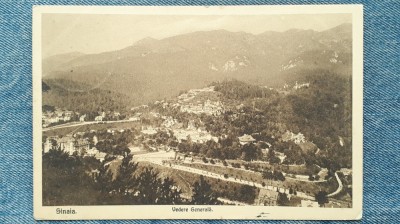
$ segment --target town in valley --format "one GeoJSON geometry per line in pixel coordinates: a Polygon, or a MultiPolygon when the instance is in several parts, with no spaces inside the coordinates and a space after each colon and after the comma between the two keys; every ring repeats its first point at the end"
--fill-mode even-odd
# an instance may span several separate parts
{"type": "Polygon", "coordinates": [[[160,39],[146,38],[124,49],[97,54],[74,53],[52,56],[43,60],[42,99],[42,150],[42,160],[43,206],[99,205],[174,205],[179,213],[179,205],[285,206],[298,207],[317,207],[323,209],[352,207],[352,118],[351,83],[351,24],[345,23],[324,31],[302,30],[290,30],[283,32],[267,32],[257,35],[241,32],[230,32],[225,30],[201,31],[160,39]]]}

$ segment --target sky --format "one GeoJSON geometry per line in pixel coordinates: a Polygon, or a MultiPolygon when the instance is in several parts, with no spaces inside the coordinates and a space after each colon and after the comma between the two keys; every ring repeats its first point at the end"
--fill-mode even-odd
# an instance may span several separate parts
{"type": "Polygon", "coordinates": [[[323,14],[283,15],[221,15],[217,16],[203,15],[161,15],[126,15],[96,14],[42,14],[42,57],[44,58],[55,55],[72,52],[91,53],[97,53],[116,50],[127,47],[144,38],[149,37],[157,39],[198,31],[206,31],[222,29],[234,32],[241,31],[254,34],[258,34],[267,31],[285,31],[289,29],[311,29],[317,31],[321,31],[329,29],[344,23],[351,23],[351,14],[323,14]]]}

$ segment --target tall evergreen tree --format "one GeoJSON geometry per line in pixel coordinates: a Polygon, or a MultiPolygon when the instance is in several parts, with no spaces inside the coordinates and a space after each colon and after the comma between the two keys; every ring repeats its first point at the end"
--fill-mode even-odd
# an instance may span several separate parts
{"type": "Polygon", "coordinates": [[[134,176],[134,174],[137,169],[138,164],[133,162],[132,161],[133,156],[131,155],[127,155],[127,156],[123,158],[121,165],[119,167],[118,172],[116,178],[114,182],[114,186],[116,186],[116,189],[118,193],[123,194],[127,194],[129,190],[135,187],[136,183],[136,179],[134,176]]]}
{"type": "Polygon", "coordinates": [[[217,200],[217,198],[216,193],[212,191],[211,186],[204,178],[201,174],[199,182],[196,181],[193,188],[192,204],[199,205],[216,205],[221,203],[217,200]]]}
{"type": "Polygon", "coordinates": [[[279,193],[281,192],[278,193],[277,204],[280,206],[288,206],[289,201],[286,193],[279,193]]]}
{"type": "Polygon", "coordinates": [[[112,190],[113,186],[112,187],[113,176],[112,172],[109,169],[109,165],[107,165],[101,164],[101,166],[99,168],[99,174],[96,179],[97,185],[102,193],[105,194],[107,194],[112,190]]]}
{"type": "Polygon", "coordinates": [[[152,168],[145,168],[144,171],[139,174],[137,178],[137,185],[136,189],[135,198],[138,202],[140,204],[153,204],[157,202],[158,198],[158,191],[160,187],[161,183],[161,181],[157,178],[158,174],[158,173],[153,171],[152,168]]]}
{"type": "Polygon", "coordinates": [[[164,179],[159,190],[159,194],[157,202],[157,204],[164,204],[168,205],[175,204],[181,204],[182,202],[182,200],[180,196],[181,191],[176,187],[174,181],[168,177],[164,179]]]}
{"type": "Polygon", "coordinates": [[[315,196],[315,200],[317,201],[321,208],[322,207],[326,204],[324,203],[327,203],[329,202],[327,195],[327,192],[325,191],[319,191],[315,196]]]}

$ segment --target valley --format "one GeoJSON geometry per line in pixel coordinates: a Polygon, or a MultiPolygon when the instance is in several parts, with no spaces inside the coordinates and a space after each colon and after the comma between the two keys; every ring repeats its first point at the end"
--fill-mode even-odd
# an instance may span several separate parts
{"type": "Polygon", "coordinates": [[[309,30],[289,30],[285,32],[266,32],[258,35],[223,30],[201,31],[158,40],[147,38],[121,50],[96,54],[74,53],[52,57],[43,61],[42,145],[44,189],[43,200],[45,205],[136,204],[250,205],[343,208],[352,207],[352,129],[351,24],[345,24],[320,32],[309,30]],[[61,181],[67,186],[59,186],[61,181]]]}

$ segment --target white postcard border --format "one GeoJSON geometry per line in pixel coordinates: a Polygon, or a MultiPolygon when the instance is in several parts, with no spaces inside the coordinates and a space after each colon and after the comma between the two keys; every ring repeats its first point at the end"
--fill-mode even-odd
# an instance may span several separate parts
{"type": "Polygon", "coordinates": [[[33,68],[32,81],[33,97],[33,183],[34,217],[38,220],[77,220],[100,219],[250,219],[254,220],[261,219],[310,220],[347,220],[362,219],[362,209],[363,173],[362,169],[363,147],[363,12],[363,5],[288,5],[286,6],[161,6],[33,6],[33,34],[32,38],[33,68]],[[204,206],[180,205],[175,207],[188,208],[189,212],[172,212],[172,205],[129,205],[95,206],[42,206],[42,174],[41,141],[42,137],[41,114],[42,97],[41,92],[41,62],[42,58],[41,45],[41,16],[44,13],[121,14],[156,15],[250,15],[273,14],[314,14],[337,13],[351,13],[353,17],[353,90],[353,109],[353,127],[353,204],[352,208],[328,208],[324,209],[316,208],[288,207],[244,206],[204,206]],[[56,214],[57,208],[66,210],[73,209],[78,213],[68,215],[56,214]],[[191,207],[202,208],[211,208],[213,212],[191,212],[191,207]]]}

